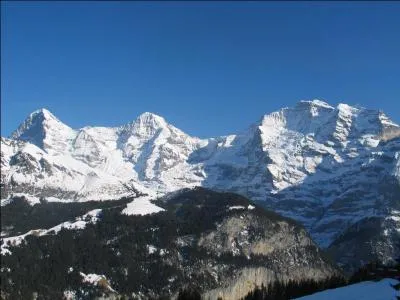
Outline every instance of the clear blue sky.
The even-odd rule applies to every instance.
[[[1,2],[1,135],[8,136],[29,113],[44,106],[73,128],[89,125],[118,126],[133,120],[142,112],[149,111],[163,116],[171,123],[190,134],[202,137],[222,135],[242,130],[265,114],[285,106],[291,106],[301,99],[322,99],[334,105],[341,102],[384,110],[394,121],[400,122],[400,2],[222,2],[81,2],[77,1],[65,2]]]

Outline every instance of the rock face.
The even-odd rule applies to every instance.
[[[184,249],[188,242],[207,254],[208,258],[203,261],[203,267],[197,270],[193,270],[194,274],[209,272],[215,281],[203,293],[203,299],[216,299],[220,297],[224,299],[240,299],[257,286],[279,279],[286,281],[293,279],[298,280],[307,278],[321,280],[333,275],[339,274],[314,243],[306,231],[290,219],[283,218],[272,212],[264,210],[254,206],[244,198],[228,193],[221,194],[198,188],[193,190],[185,191],[166,202],[169,210],[173,209],[177,216],[185,216],[180,221],[189,222],[188,218],[196,220],[202,219],[200,227],[205,226],[209,229],[194,235],[186,235],[178,237],[177,244]],[[215,224],[211,228],[209,224]]]
[[[109,290],[118,295],[142,299],[175,298],[180,289],[190,284],[200,291],[204,299],[240,299],[256,287],[279,279],[283,281],[308,279],[321,280],[340,274],[337,268],[328,260],[303,227],[292,220],[256,206],[244,197],[231,193],[221,193],[201,188],[182,190],[174,195],[161,198],[155,203],[166,210],[154,214],[143,216],[126,216],[121,213],[123,207],[96,209],[96,222],[87,221],[81,228],[58,231],[55,235],[26,236],[26,244],[20,243],[15,247],[7,248],[14,254],[2,256],[2,268],[12,271],[2,274],[2,289],[10,298],[21,289],[28,295],[36,292],[40,295],[51,290],[62,292],[67,290],[76,295],[80,290],[87,291],[81,279],[81,273],[106,279]],[[59,280],[46,282],[48,274],[55,274]],[[24,272],[17,272],[18,268],[28,266]],[[28,286],[29,278],[35,278],[35,282]],[[68,205],[77,205],[71,203],[62,205],[69,211]],[[83,255],[76,255],[76,249],[80,249]],[[39,209],[45,209],[48,204],[41,204]],[[89,294],[82,299],[94,299]],[[15,217],[15,213],[4,216]],[[16,212],[21,215],[27,212]]]
[[[400,128],[382,112],[341,104],[335,108],[320,100],[300,101],[296,106],[268,114],[240,134],[208,139],[199,139],[188,135],[166,122],[162,117],[149,113],[144,113],[131,123],[117,128],[90,127],[74,130],[65,125],[45,109],[33,112],[9,139],[1,138],[1,198],[4,205],[12,196],[26,194],[30,196],[71,200],[76,201],[114,199],[140,192],[153,191],[160,195],[187,187],[202,186],[222,191],[230,191],[244,195],[281,214],[295,219],[304,224],[318,244],[327,248],[356,224],[363,224],[365,218],[397,219],[400,209]],[[397,251],[400,229],[398,222],[387,223],[392,234],[384,235],[385,243]]]

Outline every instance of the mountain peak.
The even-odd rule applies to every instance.
[[[29,115],[32,116],[41,115],[45,118],[48,119],[52,118],[50,119],[57,119],[49,110],[45,108],[41,108],[41,109],[36,110]]]
[[[140,114],[135,121],[135,123],[150,124],[150,123],[165,124],[167,123],[164,118],[156,114],[149,112],[145,112],[141,114]]]
[[[326,102],[318,99],[313,99],[315,100],[302,100],[296,105],[298,106],[302,106],[306,104],[306,105],[313,106],[328,108],[333,109],[335,108],[333,107]]]
[[[313,132],[323,125],[326,119],[335,109],[334,107],[323,101],[316,99],[312,100],[301,100],[293,107],[286,107],[281,109],[281,110],[264,115],[258,124],[265,128],[270,128],[266,131],[277,132],[276,130],[280,128],[284,128],[303,133]]]
[[[156,114],[149,112],[144,112],[138,116],[136,120],[132,123],[132,127],[133,127],[139,132],[145,132],[149,133],[161,128],[164,128],[168,126],[168,124],[164,118]]]
[[[45,120],[55,120],[59,122],[60,122],[57,117],[54,116],[48,109],[44,108],[39,108],[41,109],[38,109],[29,114],[27,118],[25,120],[22,125],[26,123],[33,123],[38,121],[41,122]]]
[[[69,127],[63,123],[48,110],[44,108],[33,111],[18,128],[11,134],[11,138],[26,141],[34,144],[39,147],[43,149],[45,148],[44,141],[47,136],[59,136],[60,139],[70,134],[73,130]]]
[[[164,118],[156,114],[149,112],[144,112],[138,116],[135,120],[122,127],[123,132],[127,133],[129,135],[134,133],[143,137],[148,137],[153,135],[160,129],[166,128],[169,125]]]

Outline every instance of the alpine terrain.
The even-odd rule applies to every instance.
[[[99,127],[70,128],[45,108],[35,111],[7,138],[1,137],[1,202],[3,210],[21,201],[37,207],[41,205],[62,205],[69,203],[92,209],[73,214],[45,224],[47,229],[33,233],[37,236],[47,236],[52,227],[76,229],[83,228],[87,217],[94,221],[101,218],[96,209],[111,208],[113,204],[123,206],[122,215],[146,215],[153,212],[155,216],[175,212],[174,222],[180,222],[179,207],[159,199],[172,199],[185,190],[200,186],[216,191],[237,193],[252,200],[258,210],[262,207],[295,220],[304,226],[314,241],[322,248],[347,272],[352,272],[362,265],[375,260],[385,263],[392,263],[400,252],[400,127],[381,111],[341,104],[334,107],[320,100],[301,101],[294,107],[267,114],[242,132],[226,136],[203,139],[191,136],[170,124],[160,116],[146,112],[130,123],[115,128]],[[257,231],[264,229],[270,234],[267,219],[249,222],[247,208],[231,212],[247,211],[243,218],[220,216],[211,223],[223,231],[199,231],[197,235],[186,240],[178,235],[173,237],[182,244],[193,243],[217,256],[235,249],[244,257],[244,266],[240,274],[246,273],[248,278],[275,276],[258,269],[257,264],[247,267],[247,256],[256,253],[266,254],[271,252],[269,244],[258,245],[257,238],[240,246],[240,236],[245,235],[241,228],[255,227]],[[222,268],[210,277],[209,293],[245,295],[248,290],[243,287],[233,288],[233,282],[217,285]],[[2,227],[3,240],[20,241],[33,234],[29,231],[37,228],[27,226],[18,231],[12,222]],[[293,228],[280,226],[281,230],[286,230],[285,239],[294,239],[299,243],[297,247],[314,247],[307,234],[300,229],[301,237],[293,235]],[[186,268],[177,252],[172,265],[177,268]],[[3,245],[2,251],[3,257],[10,256],[12,251]],[[197,204],[202,211],[204,198],[199,198]],[[209,257],[211,274],[214,258]],[[325,276],[319,268],[315,274]],[[227,205],[224,201],[218,209]],[[330,275],[336,272],[325,271]],[[200,222],[201,218],[191,221]],[[15,239],[22,234],[23,238]]]
[[[215,192],[202,188],[188,189],[158,199],[156,203],[161,210],[157,213],[132,217],[124,213],[124,208],[130,199],[100,202],[101,209],[91,209],[96,203],[87,202],[71,203],[41,203],[31,207],[24,198],[18,198],[2,209],[2,227],[9,227],[15,236],[4,238],[1,277],[3,298],[8,299],[31,299],[34,294],[41,299],[94,299],[101,296],[110,299],[164,299],[176,298],[182,288],[194,288],[205,299],[240,299],[257,287],[278,280],[285,282],[292,281],[300,282],[305,280],[328,281],[340,277],[340,272],[315,244],[305,229],[292,220],[255,206],[247,199],[236,194]],[[55,226],[57,218],[50,217],[51,214],[72,219],[73,214],[77,215],[74,221],[66,221]],[[17,231],[26,232],[17,236]],[[27,231],[29,227],[37,229]],[[88,210],[85,215],[78,215]]]

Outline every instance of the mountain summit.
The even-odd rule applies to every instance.
[[[63,123],[52,114],[51,112],[44,108],[42,108],[31,113],[19,127],[11,135],[11,139],[25,141],[33,144],[44,150],[52,150],[59,151],[68,146],[66,140],[73,137],[75,133],[72,129]]]
[[[136,120],[124,126],[127,130],[129,128],[130,131],[135,133],[144,137],[147,136],[152,136],[158,130],[168,127],[169,124],[166,122],[164,118],[155,114],[149,112],[145,112],[138,116]]]

